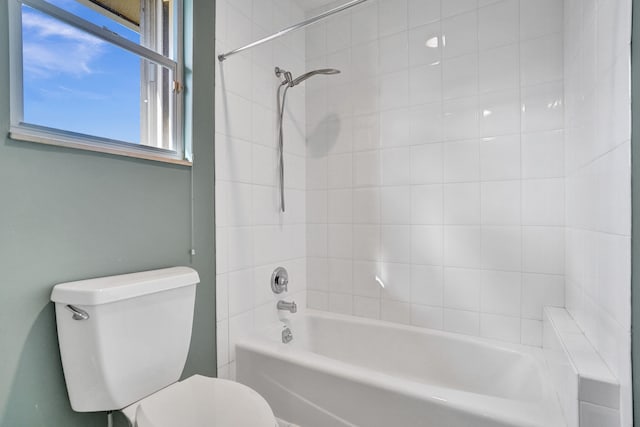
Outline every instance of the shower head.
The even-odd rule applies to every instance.
[[[341,70],[333,69],[319,69],[308,72],[294,79],[293,78],[291,73],[276,66],[275,71],[276,76],[283,78],[283,80],[280,86],[294,87],[295,86],[315,75],[330,75],[339,74]]]
[[[277,77],[282,77],[283,79],[282,85],[286,85],[284,84],[290,85],[293,79],[292,76],[291,72],[285,70],[278,67],[275,67],[275,73]]]
[[[336,69],[318,69],[306,73],[298,77],[289,83],[291,87],[295,86],[312,77],[316,75],[333,75],[341,73]]]

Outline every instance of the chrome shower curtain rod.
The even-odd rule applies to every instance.
[[[220,62],[235,54],[262,44],[285,35],[296,30],[300,29],[333,15],[365,2],[369,0],[353,0],[349,2],[301,22],[286,28],[278,32],[239,48],[219,55],[218,58]]]

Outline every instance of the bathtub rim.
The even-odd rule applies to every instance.
[[[530,356],[539,362],[544,364],[544,360],[543,348],[540,346],[532,346],[519,343],[514,343],[503,341],[496,339],[437,329],[376,319],[330,312],[308,308],[304,308],[299,310],[296,314],[290,315],[277,321],[267,324],[255,329],[249,334],[239,338],[238,342],[244,341],[253,337],[264,337],[265,332],[273,330],[280,330],[285,326],[289,327],[292,325],[291,321],[304,316],[339,320],[363,325],[378,326],[396,330],[408,331],[418,333],[453,339],[474,344],[486,348],[493,348],[511,353],[517,353]],[[295,339],[295,330],[292,331]]]

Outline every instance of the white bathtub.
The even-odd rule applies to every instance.
[[[277,417],[304,427],[358,426],[365,427],[402,427],[406,426],[453,427],[566,427],[556,396],[544,367],[539,349],[507,344],[408,326],[308,310],[291,316],[290,326],[294,339],[289,345],[281,342],[281,324],[270,327],[239,342],[236,347],[237,380],[253,388],[266,398]]]

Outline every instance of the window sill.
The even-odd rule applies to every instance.
[[[192,161],[179,158],[175,152],[166,150],[98,138],[94,138],[78,134],[53,132],[46,129],[24,125],[19,125],[10,127],[9,138],[14,140],[30,142],[62,147],[71,148],[141,159],[186,166],[192,166]]]

